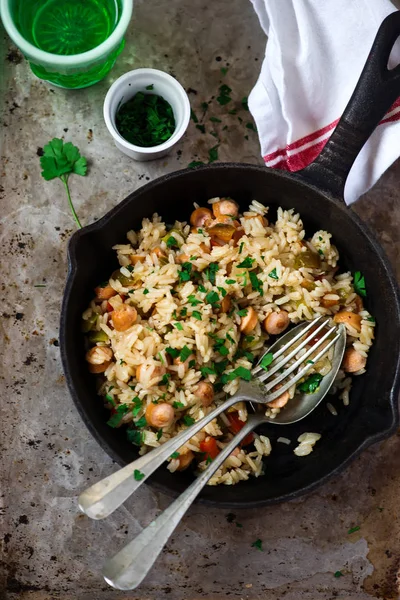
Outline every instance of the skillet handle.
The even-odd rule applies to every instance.
[[[336,197],[343,199],[345,183],[350,170],[356,158],[364,145],[388,110],[400,95],[400,64],[390,71],[387,67],[388,61],[392,49],[400,33],[400,11],[396,11],[385,18],[378,31],[360,78],[337,126],[323,150],[316,160],[298,173],[301,178]]]

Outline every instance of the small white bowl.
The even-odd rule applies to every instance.
[[[106,125],[118,149],[130,157],[138,161],[147,161],[165,156],[182,137],[187,129],[190,119],[190,102],[184,89],[178,81],[168,74],[159,70],[148,68],[140,68],[129,72],[117,79],[110,88],[105,99],[103,112]],[[143,147],[132,144],[123,138],[117,130],[115,120],[116,114],[121,105],[127,102],[138,92],[160,95],[171,105],[175,120],[175,130],[171,138],[158,146],[148,147]],[[145,90],[150,85],[155,87],[151,90]]]

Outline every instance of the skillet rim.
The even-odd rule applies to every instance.
[[[99,220],[76,231],[69,240],[68,249],[68,272],[62,300],[60,323],[60,348],[63,367],[69,392],[80,416],[93,437],[110,458],[123,467],[126,463],[108,444],[87,415],[83,404],[74,388],[66,345],[66,316],[74,277],[78,267],[76,256],[76,246],[82,236],[104,229],[110,220],[126,206],[142,195],[172,179],[179,178],[186,174],[193,173],[192,169],[185,168],[164,175],[136,189],[109,211]],[[247,509],[276,504],[295,499],[309,493],[343,471],[358,456],[368,447],[393,435],[399,425],[399,414],[398,397],[400,389],[400,354],[398,352],[393,381],[388,396],[388,400],[391,410],[391,425],[379,432],[367,436],[352,453],[335,468],[315,481],[292,492],[271,498],[242,502],[224,502],[199,497],[195,500],[200,504],[221,508]],[[400,322],[400,292],[391,265],[375,235],[356,213],[347,207],[343,200],[332,195],[301,176],[301,173],[290,173],[255,164],[231,162],[233,163],[219,163],[197,167],[196,171],[207,172],[211,170],[235,169],[266,172],[280,178],[305,186],[331,202],[358,226],[373,248],[380,260],[393,293],[393,298],[398,318]],[[172,497],[177,497],[178,493],[151,478],[147,481],[151,487]]]

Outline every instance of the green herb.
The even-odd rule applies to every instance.
[[[192,109],[191,108],[190,115],[191,113],[191,119],[195,122],[193,123],[198,123],[198,119],[196,115]]]
[[[202,102],[201,105],[201,107],[205,113],[208,109],[208,103],[206,102]]]
[[[194,307],[203,302],[195,297],[195,296],[196,295],[190,294],[187,300],[190,305]]]
[[[246,123],[246,128],[255,132],[257,132],[257,130],[254,124],[250,122]]]
[[[218,149],[219,145],[217,145],[215,146],[209,150],[209,164],[218,160]]]
[[[179,452],[176,452],[172,453],[170,457],[171,459],[175,459],[179,458],[180,455]]]
[[[227,295],[227,291],[223,288],[219,286],[217,286],[217,287],[221,294],[223,298]]]
[[[216,371],[219,375],[224,372],[227,367],[229,361],[227,360],[223,360],[219,362],[214,364],[214,367]]]
[[[183,282],[191,280],[190,279],[193,266],[192,263],[188,262],[184,262],[182,265],[181,271],[178,273],[180,282]]]
[[[132,414],[135,419],[142,408],[143,404],[142,399],[141,401],[139,397],[135,397],[133,400],[134,407],[132,410]]]
[[[321,255],[323,255],[324,254],[322,250],[320,249],[318,249],[318,253]]]
[[[204,377],[209,374],[212,375],[216,375],[216,371],[214,368],[208,367],[201,367],[200,370],[203,377]]]
[[[341,571],[337,571],[334,573],[334,577],[337,578],[339,578],[343,576],[343,573]]]
[[[252,378],[251,371],[248,369],[244,367],[240,366],[230,373],[222,375],[221,380],[224,385],[229,382],[239,377],[244,380],[249,382]]]
[[[195,422],[195,419],[188,415],[185,415],[183,418],[185,425],[190,426]]]
[[[116,404],[112,396],[108,394],[106,394],[105,397],[105,399],[113,405],[114,408],[116,405]]]
[[[232,90],[226,85],[224,84],[220,86],[219,90],[220,94],[217,98],[218,103],[222,106],[228,104],[231,100],[230,94]]]
[[[146,295],[150,292],[149,291],[148,289],[144,289],[143,292],[144,295]]]
[[[145,87],[147,88],[144,89],[149,90],[153,90],[154,88],[154,84],[151,84]]]
[[[206,164],[202,161],[193,161],[189,163],[187,167],[188,168],[192,169],[203,165]]]
[[[237,265],[237,268],[251,268],[253,264],[255,261],[256,260],[249,257],[246,257],[241,263]]]
[[[47,286],[43,284],[37,284],[32,287],[34,287],[39,288],[43,288]],[[107,283],[108,285],[108,282]]]
[[[189,360],[189,368],[194,368],[196,363],[196,362],[193,358],[190,362]]]
[[[249,111],[248,102],[248,97],[246,96],[242,98],[241,102],[242,106],[245,110]]]
[[[193,261],[197,259],[197,256],[190,256],[190,261]]]
[[[226,284],[231,285],[231,284],[235,284],[236,282],[236,280],[232,279],[228,279],[227,281],[226,279]]]
[[[237,114],[237,110],[235,109],[231,109],[233,110],[229,110],[228,113],[228,114],[232,115],[236,115]]]
[[[135,445],[139,446],[143,443],[144,439],[144,433],[135,429],[128,429],[127,432],[127,438],[129,442]]]
[[[206,293],[207,290],[206,289],[203,285],[200,284],[198,287],[199,291],[203,293]],[[218,268],[217,269],[218,271]]]
[[[225,340],[221,338],[215,337],[214,340],[215,338],[214,350],[218,352],[222,356],[226,356],[230,353],[229,352],[228,348],[223,344],[225,344]]]
[[[179,356],[180,352],[179,350],[171,347],[167,347],[166,350],[167,353],[173,358],[175,358]]]
[[[218,134],[214,131],[210,131],[210,134],[214,137],[219,141],[219,139]]]
[[[145,94],[142,92],[138,92],[129,100],[121,105],[116,115],[116,126],[118,131],[124,139],[133,144],[142,147],[151,147],[159,145],[168,140],[173,134],[175,130],[175,119],[171,105],[162,97],[154,94]]]
[[[248,309],[243,309],[239,310],[237,314],[241,317],[243,317],[247,315],[248,313]]]
[[[360,526],[356,526],[354,527],[349,529],[347,533],[350,534],[351,534],[360,530]]]
[[[311,394],[315,392],[319,387],[320,383],[323,378],[323,376],[319,373],[314,373],[309,377],[302,383],[299,385],[297,389],[302,392]]]
[[[213,305],[219,302],[219,296],[216,292],[212,291],[206,294],[205,301],[208,305],[209,304]]]
[[[180,353],[180,360],[183,362],[185,362],[192,353],[192,350],[190,349],[185,345],[181,350]]]
[[[269,352],[264,356],[260,362],[260,367],[264,369],[264,370],[268,370],[268,368],[273,361],[274,359],[274,354]]]
[[[132,273],[134,270],[134,269],[133,265],[129,265],[125,267],[128,271]]]
[[[222,67],[221,69],[221,73],[224,77],[227,74],[228,70],[228,68],[226,67]]]
[[[375,323],[376,321],[374,317],[372,316],[368,316],[366,320],[370,322]]]
[[[278,280],[279,278],[278,274],[277,276],[277,271],[275,267],[269,274],[268,276],[272,278],[273,279]]]
[[[115,428],[119,426],[124,416],[128,410],[128,406],[126,404],[122,404],[117,407],[115,412],[107,422],[107,423],[110,427]]]
[[[216,274],[219,269],[219,265],[216,263],[210,263],[209,267],[205,270],[205,272],[206,276],[212,285],[215,285],[215,280]],[[204,290],[200,290],[200,285],[198,290],[202,291]],[[205,288],[204,291],[206,291]]]
[[[160,428],[157,432],[157,440],[158,442],[161,438],[163,434],[163,430],[161,429]]]
[[[220,119],[216,117],[212,116],[211,118],[210,116],[210,120],[211,122],[220,123],[222,122],[221,119]]]
[[[363,297],[367,296],[365,284],[365,279],[361,272],[358,271],[354,273],[354,284],[353,282],[355,292],[359,295]]]
[[[202,320],[202,316],[200,312],[196,311],[193,311],[192,314],[192,316],[198,320]]]
[[[177,409],[184,408],[185,405],[182,402],[176,401],[174,402],[173,403],[173,407]]]
[[[183,329],[183,327],[181,323],[177,322],[173,324],[176,328],[177,329],[180,331],[184,330]]]
[[[201,131],[201,133],[205,134],[206,132],[205,127],[206,126],[202,124],[198,124],[197,123],[196,128]]]
[[[187,308],[185,307],[181,309],[180,315],[181,317],[185,317],[187,314]]]
[[[137,481],[141,481],[145,476],[146,475],[139,470],[135,469],[134,472],[134,479]]]
[[[212,456],[208,456],[206,460],[206,465],[208,465],[214,460],[210,457]]]
[[[40,158],[40,162],[42,169],[41,175],[47,181],[54,179],[58,177],[64,185],[67,195],[69,205],[74,219],[78,227],[83,228],[76,213],[72,202],[68,183],[69,175],[73,173],[81,176],[85,176],[87,172],[87,162],[86,158],[81,156],[78,148],[70,142],[64,143],[62,139],[54,138],[43,148],[43,154]]]
[[[171,248],[175,246],[179,246],[178,245],[176,238],[172,236],[171,236],[167,239],[166,244],[168,248]]]
[[[249,344],[256,338],[253,336],[246,336],[245,338],[245,342]]]
[[[252,270],[250,273],[249,271],[250,280],[252,287],[254,290],[259,292],[262,297],[263,293],[262,282]]]
[[[226,336],[227,340],[234,344],[235,342],[235,341],[227,332]]]
[[[251,544],[251,547],[257,548],[258,550],[263,551],[262,545],[262,541],[261,539],[257,539],[256,541]]]
[[[171,374],[167,373],[165,374],[164,374],[161,380],[161,385],[168,385],[169,381],[171,377]]]
[[[136,427],[140,429],[141,428],[145,427],[147,425],[147,421],[145,417],[143,415],[135,424]]]
[[[244,242],[243,241],[240,245],[239,250],[239,254],[241,254],[244,246]]]

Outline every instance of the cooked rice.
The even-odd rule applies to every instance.
[[[135,424],[139,422],[139,442],[141,455],[165,442],[187,426],[193,420],[197,421],[239,389],[239,377],[222,383],[213,366],[222,367],[225,375],[240,367],[251,369],[254,361],[265,351],[270,339],[262,324],[271,312],[286,311],[292,324],[324,315],[332,316],[342,309],[361,315],[361,331],[347,324],[347,344],[366,357],[374,338],[374,321],[355,293],[351,272],[337,274],[338,252],[327,231],[318,231],[307,241],[301,217],[292,210],[278,209],[276,223],[266,221],[268,208],[254,200],[239,221],[244,234],[236,245],[232,241],[224,245],[212,245],[205,228],[193,229],[186,222],[176,222],[170,230],[157,214],[143,220],[140,232],[128,231],[127,243],[114,246],[120,266],[107,282],[117,293],[107,300],[94,299],[82,315],[87,330],[104,338],[89,345],[112,350],[112,359],[103,376],[99,392],[113,413],[122,406],[124,415],[117,425],[129,423],[130,431],[137,432]],[[263,473],[263,459],[272,452],[268,437],[254,435],[254,444],[236,449],[209,481],[209,485],[231,485]],[[231,425],[232,412],[243,424],[247,419],[247,405],[241,401],[209,424],[186,444],[180,455],[191,452],[196,456],[198,470],[205,470],[208,462],[200,452],[207,435],[216,438],[219,450],[232,438]],[[161,401],[174,407],[174,419],[170,425],[158,430],[147,425],[144,417],[148,406]],[[124,332],[115,331],[110,315],[124,305],[134,306],[138,313],[137,321]],[[180,351],[185,347],[193,352],[192,362],[168,365],[169,378],[161,380],[155,369],[164,372],[169,358],[167,347]],[[352,378],[339,369],[332,391],[348,406]],[[249,336],[241,333],[239,310],[252,306],[259,317],[256,326]],[[201,381],[210,382],[218,390],[211,405],[205,408],[194,392]],[[298,457],[309,454],[320,435],[307,433],[299,437],[300,444],[293,450]],[[214,291],[220,303],[225,295],[230,295],[234,311],[222,312],[205,297]],[[185,264],[190,263],[196,276],[180,283],[179,278],[182,268],[180,255],[186,255]],[[328,373],[331,367],[332,351],[316,364],[311,372]],[[178,456],[169,461],[168,468],[172,472],[180,468],[181,460]],[[255,288],[249,276],[256,267],[259,284]],[[273,419],[280,409],[266,406],[266,414]],[[250,269],[238,267],[247,258],[254,260]],[[218,339],[223,339],[226,355],[218,351]],[[172,235],[179,247],[168,247],[168,237]],[[213,279],[209,274],[210,265],[216,265]],[[291,444],[290,440],[281,436],[277,442]],[[336,410],[329,402],[328,409],[335,415]],[[213,198],[208,204],[214,205],[221,199]],[[204,366],[215,371],[201,373]],[[140,381],[135,375],[140,366]],[[294,385],[290,397],[296,393]],[[362,369],[354,375],[366,372]]]

